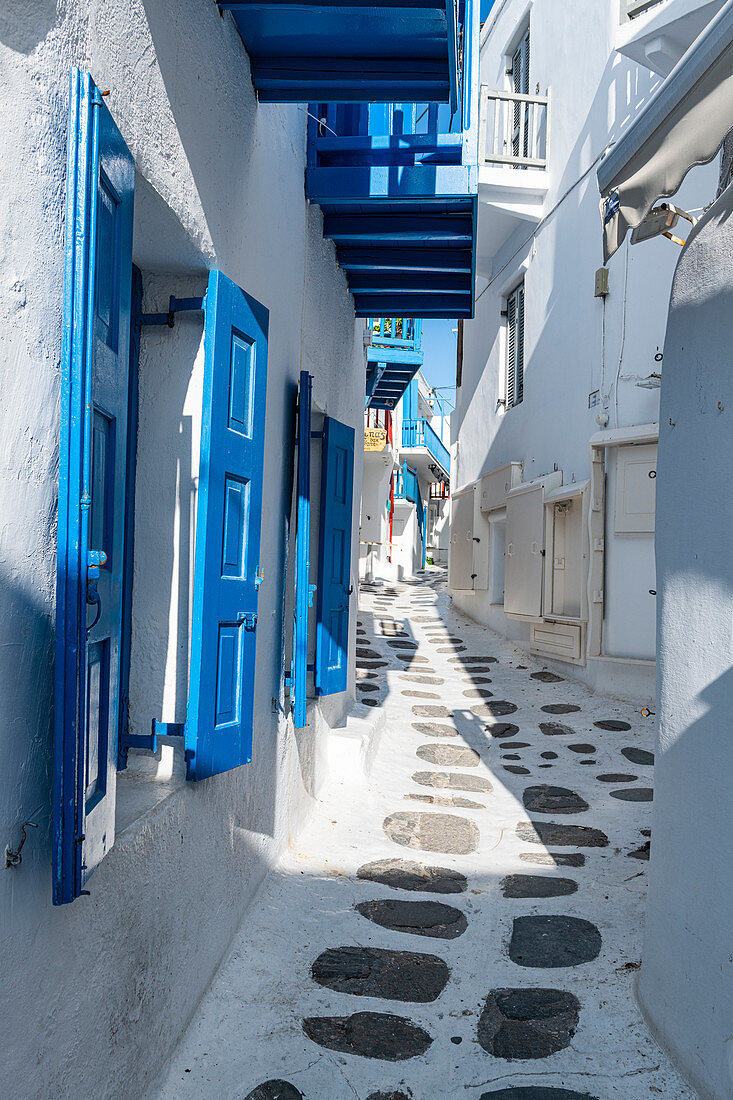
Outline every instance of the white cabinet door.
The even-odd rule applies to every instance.
[[[544,509],[545,492],[558,487],[562,482],[562,473],[558,471],[546,477],[517,488],[507,493],[507,512],[504,610],[506,614],[538,619],[542,614],[542,604],[545,524]]]
[[[473,564],[474,486],[469,489],[453,496],[451,503],[451,524],[449,570],[449,587],[459,591],[472,591],[474,587]]]
[[[653,533],[655,529],[655,502],[657,451],[657,444],[622,446],[617,449],[617,457],[614,531],[617,533]]]

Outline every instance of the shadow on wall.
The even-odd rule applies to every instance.
[[[27,55],[32,53],[56,25],[59,20],[58,5],[57,0],[35,0],[30,4],[25,0],[4,0],[0,12],[0,41],[13,51]]]

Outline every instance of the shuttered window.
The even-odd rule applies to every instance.
[[[507,350],[506,373],[506,390],[505,405],[508,410],[523,401],[524,351],[524,283],[522,282],[507,296]]]

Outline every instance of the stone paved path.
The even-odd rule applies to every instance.
[[[440,1100],[606,1100],[610,1097],[693,1100],[695,1094],[679,1077],[644,1025],[632,993],[639,966],[652,791],[651,725],[632,707],[591,692],[450,610],[442,573],[433,571],[421,583],[374,586],[361,591],[358,639],[358,711],[365,716],[385,712],[387,722],[371,774],[332,780],[297,846],[267,878],[169,1067],[160,1100],[348,1100]]]

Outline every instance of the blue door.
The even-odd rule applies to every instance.
[[[254,708],[254,692],[267,366],[268,310],[218,271],[211,271],[205,305],[205,357],[195,555],[190,680],[185,742],[188,779],[199,780],[251,761]]]
[[[71,902],[114,841],[116,759],[119,710],[120,661],[131,296],[134,162],[90,74],[73,68],[71,78],[67,174],[65,288],[60,420],[53,799],[53,903]]]
[[[315,690],[318,695],[332,694],[346,690],[348,669],[349,606],[352,587],[350,580],[354,451],[354,429],[326,416],[324,423],[321,489],[320,548],[317,589],[317,617],[315,671]]]

